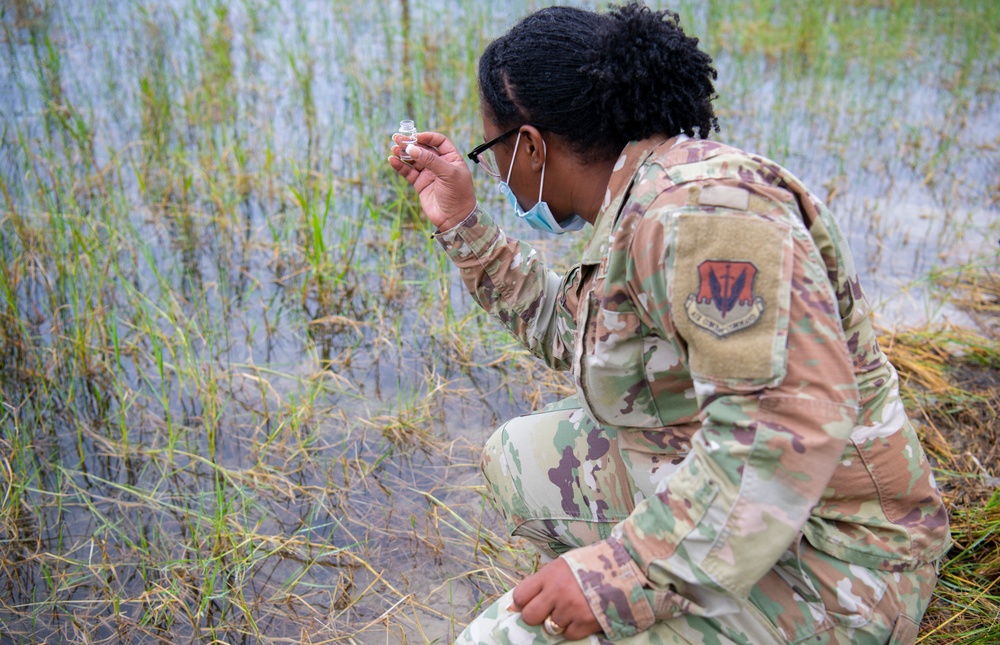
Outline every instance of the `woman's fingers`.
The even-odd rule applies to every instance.
[[[536,573],[528,576],[517,585],[512,596],[513,602],[511,610],[520,612],[537,594],[541,589],[541,580]]]
[[[412,185],[416,180],[420,170],[427,169],[437,177],[445,176],[455,170],[450,162],[442,157],[440,151],[420,145],[409,144],[404,150],[399,144],[398,135],[393,135],[394,144],[391,148],[392,155],[389,159],[390,164],[396,172],[408,179]],[[403,156],[409,156],[408,160],[404,161]]]
[[[601,630],[600,624],[594,615],[568,564],[563,559],[557,559],[526,578],[514,589],[512,611],[519,611],[524,622],[529,625],[543,625],[547,617],[563,630],[563,635],[570,640],[582,638]]]
[[[545,588],[539,587],[538,592],[531,595],[523,594],[519,599],[516,591],[515,594],[515,603],[519,610],[523,621],[529,625],[539,625],[543,623],[545,619],[551,615],[555,607],[555,600],[554,595],[550,592],[546,593]],[[523,583],[517,587],[520,589]]]
[[[419,166],[419,169],[426,169],[433,173],[436,177],[444,177],[454,172],[455,168],[435,151],[413,144],[409,144],[405,150],[405,154],[410,156],[414,165]]]
[[[407,145],[405,150],[399,149],[400,137],[393,136],[392,156],[388,160],[391,167],[416,189],[424,212],[430,222],[441,230],[447,230],[462,222],[474,209],[477,202],[471,174],[465,161],[451,142],[442,133],[426,132],[417,134],[418,143]],[[412,161],[404,161],[399,158],[405,155],[411,157]]]
[[[422,132],[417,134],[417,142],[422,145],[428,146],[433,148],[442,156],[456,155],[461,159],[461,154],[450,140],[445,135],[435,132]]]
[[[388,162],[395,172],[405,179],[411,184],[414,184],[419,175],[419,171],[417,170],[411,165],[402,161],[396,156],[394,147],[394,154],[388,158]]]

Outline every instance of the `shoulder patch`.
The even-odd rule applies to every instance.
[[[697,292],[689,294],[685,302],[685,310],[692,323],[720,337],[745,329],[759,322],[766,307],[763,297],[754,294],[754,285],[757,269],[753,262],[737,260],[704,260],[698,267],[699,284]]]
[[[725,214],[692,210],[678,216],[675,252],[669,271],[669,298],[673,322],[688,348],[688,366],[693,377],[703,381],[725,382],[735,387],[764,385],[780,381],[786,370],[789,305],[794,257],[790,227],[786,224],[765,219],[753,213]]]

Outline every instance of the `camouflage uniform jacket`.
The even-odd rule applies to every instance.
[[[475,299],[535,354],[557,369],[572,368],[582,406],[597,422],[659,449],[667,476],[604,541],[564,553],[608,638],[619,638],[647,629],[654,621],[688,614],[717,615],[728,611],[727,597],[742,597],[802,537],[818,550],[869,569],[904,570],[939,559],[949,544],[947,515],[922,449],[902,407],[895,370],[879,348],[850,252],[830,212],[790,173],[773,162],[718,143],[682,138],[631,143],[618,161],[583,260],[561,277],[545,267],[530,246],[507,237],[480,207],[456,228],[437,234]]]

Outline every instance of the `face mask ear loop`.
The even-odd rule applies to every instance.
[[[509,181],[516,156],[516,152],[518,147],[521,134],[521,132],[519,131],[516,139],[515,146],[514,150],[513,150],[511,162],[509,168],[507,177],[505,183],[509,185]]]
[[[546,159],[543,159],[543,164],[541,172],[539,193],[538,200],[539,204],[542,200],[542,194],[544,182],[544,177],[545,167],[547,159],[547,148],[546,144],[542,138],[543,148],[543,155]]]

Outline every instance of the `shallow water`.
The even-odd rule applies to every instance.
[[[404,115],[451,134],[462,149],[479,141],[474,81],[476,52],[534,3],[445,2],[356,4],[281,0],[139,2],[5,4],[0,72],[3,318],[0,435],[9,465],[0,547],[8,564],[0,572],[9,603],[0,610],[0,629],[18,639],[99,637],[243,640],[353,638],[361,642],[448,639],[501,581],[482,573],[494,563],[474,529],[501,530],[478,496],[477,449],[498,423],[556,397],[566,381],[544,375],[473,305],[415,213],[413,198],[386,170],[387,138]],[[930,273],[972,263],[997,268],[1000,161],[1000,73],[995,30],[962,31],[976,8],[923,8],[898,25],[879,6],[829,9],[821,50],[787,48],[779,35],[740,36],[784,21],[780,2],[762,17],[737,3],[694,3],[680,7],[684,23],[716,58],[722,140],[782,162],[831,204],[851,242],[880,323],[890,326],[965,318],[936,299]],[[573,258],[583,236],[536,240],[546,258]],[[517,236],[534,237],[505,213],[495,189],[481,177],[481,198]]]

